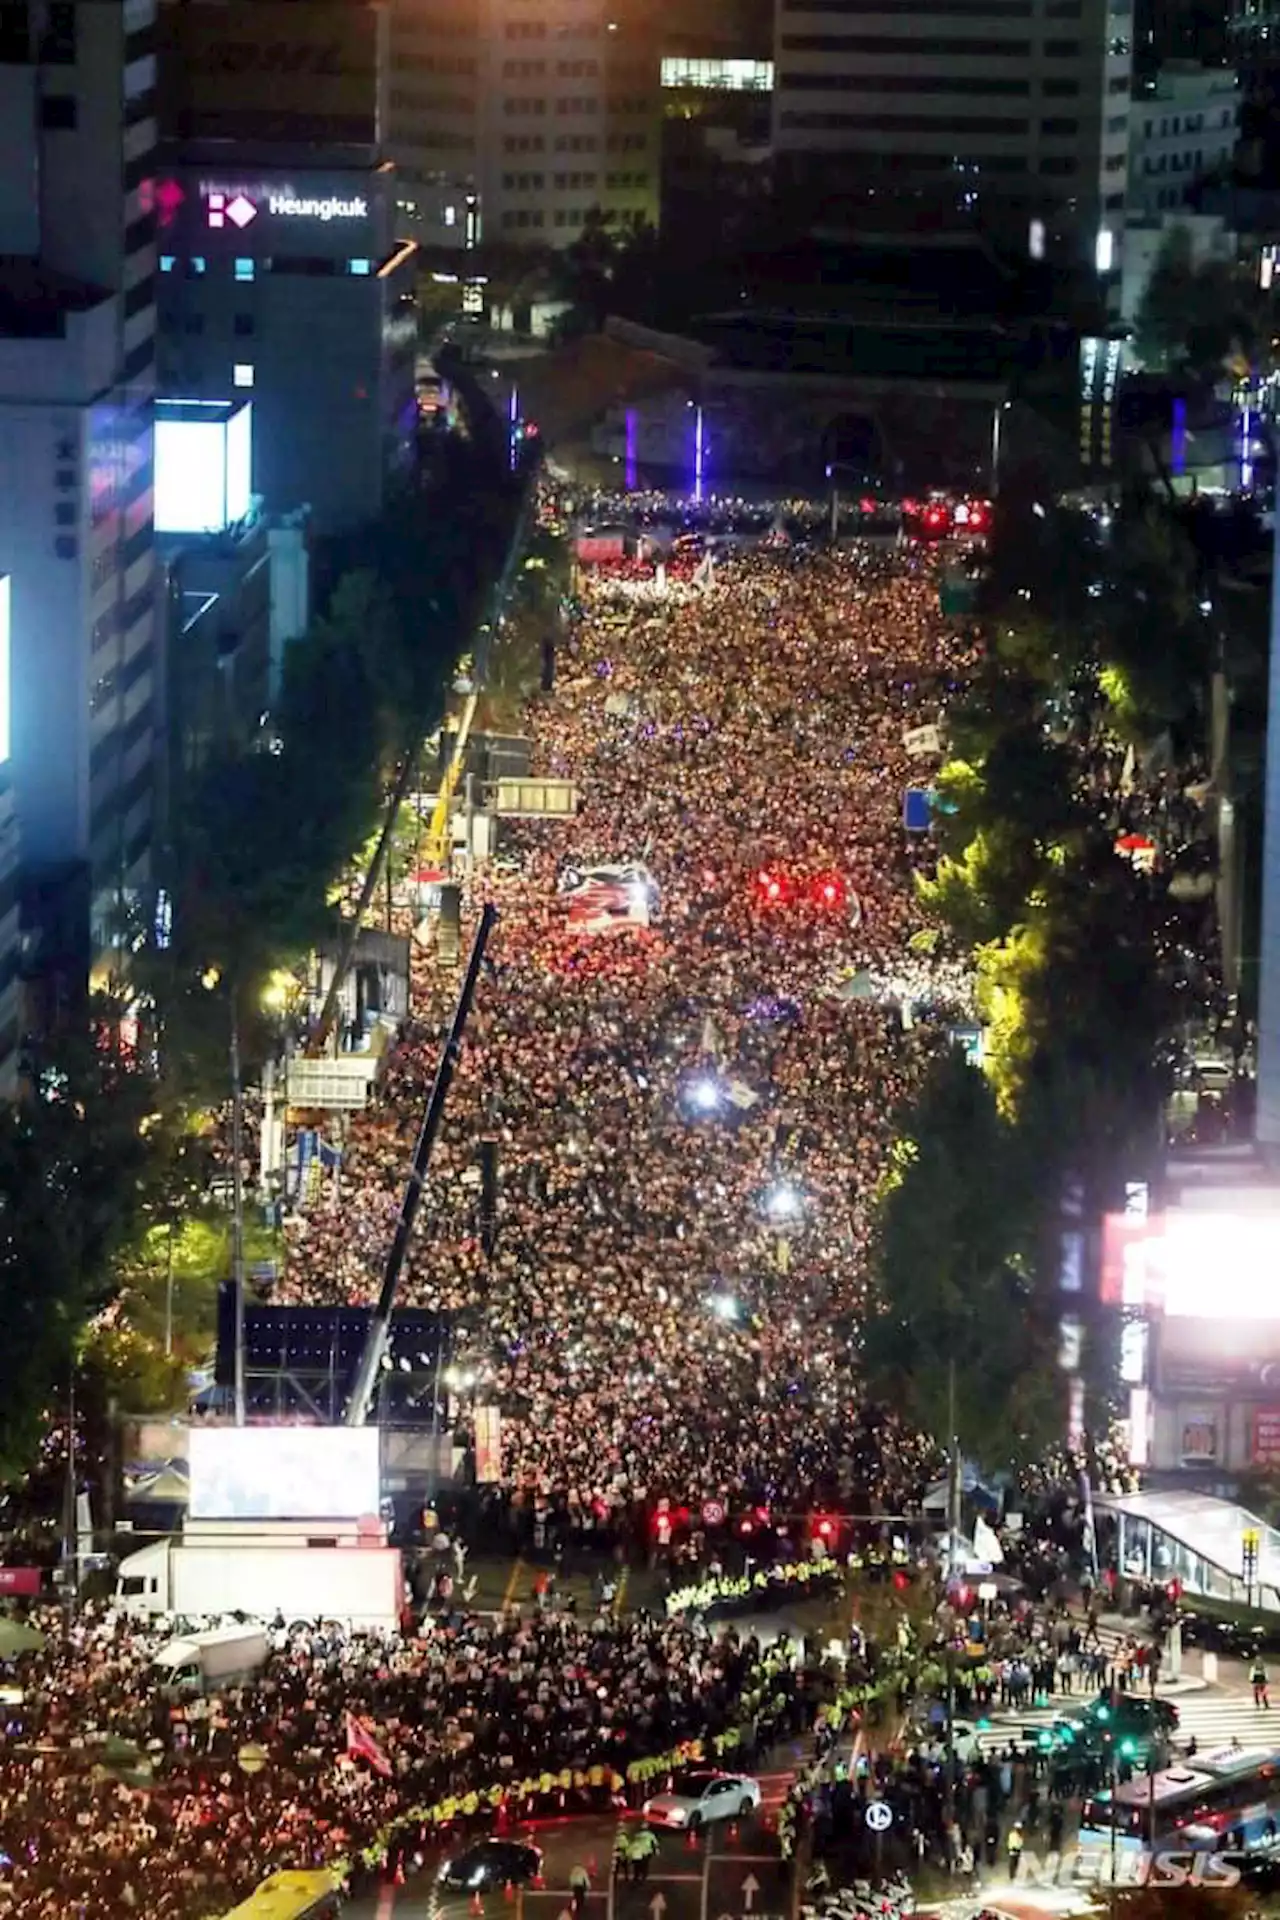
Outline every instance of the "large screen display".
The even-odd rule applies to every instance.
[[[377,1428],[277,1427],[191,1428],[189,1460],[190,1482],[189,1517],[194,1520],[351,1520],[378,1513],[380,1501],[379,1436]]]
[[[11,581],[9,575],[0,575],[0,766],[9,760],[11,748]]]
[[[252,455],[252,407],[247,401],[236,410],[221,402],[183,402],[183,414],[159,412],[155,424],[154,522],[157,532],[198,534],[222,531],[244,517],[250,506]]]

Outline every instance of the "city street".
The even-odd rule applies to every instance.
[[[644,1882],[612,1881],[611,1864],[618,1819],[606,1816],[538,1822],[515,1829],[512,1838],[526,1838],[543,1849],[545,1886],[492,1894],[481,1904],[485,1920],[557,1920],[570,1907],[569,1874],[575,1865],[587,1867],[593,1887],[587,1901],[586,1920],[782,1920],[788,1911],[786,1873],[773,1832],[775,1817],[793,1774],[788,1770],[758,1774],[765,1796],[761,1817],[745,1822],[723,1823],[707,1830],[704,1838],[663,1833]],[[354,1902],[346,1911],[352,1920],[385,1920],[393,1912],[399,1920],[462,1920],[477,1910],[467,1898],[452,1893],[442,1898],[429,1869],[417,1883]]]

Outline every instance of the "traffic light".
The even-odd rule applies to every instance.
[[[814,1537],[821,1539],[828,1547],[836,1536],[838,1530],[836,1522],[830,1516],[822,1516],[816,1519],[814,1526]]]

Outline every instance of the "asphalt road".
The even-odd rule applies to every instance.
[[[662,1833],[645,1882],[614,1882],[610,1873],[618,1818],[612,1815],[534,1822],[513,1831],[512,1838],[527,1837],[544,1852],[544,1886],[488,1895],[482,1905],[483,1920],[564,1920],[570,1909],[569,1872],[578,1863],[592,1875],[584,1920],[786,1920],[788,1872],[779,1855],[775,1831],[776,1813],[795,1772],[785,1754],[773,1757],[772,1770],[758,1775],[764,1791],[764,1806],[752,1820],[719,1824],[694,1837]],[[355,1901],[344,1910],[344,1920],[469,1920],[477,1911],[465,1896],[440,1897],[431,1863],[418,1880],[399,1889],[384,1887],[378,1895]]]

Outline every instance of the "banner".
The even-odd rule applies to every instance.
[[[559,895],[566,901],[568,923],[579,932],[596,935],[649,928],[657,889],[646,867],[637,861],[582,868],[566,867],[557,882]]]
[[[903,747],[910,757],[920,757],[941,754],[943,750],[943,741],[940,727],[935,724],[928,724],[909,729],[903,733],[902,740]]]
[[[500,1407],[494,1405],[482,1405],[475,1408],[475,1441],[476,1479],[478,1484],[497,1484],[501,1477],[502,1422]]]

